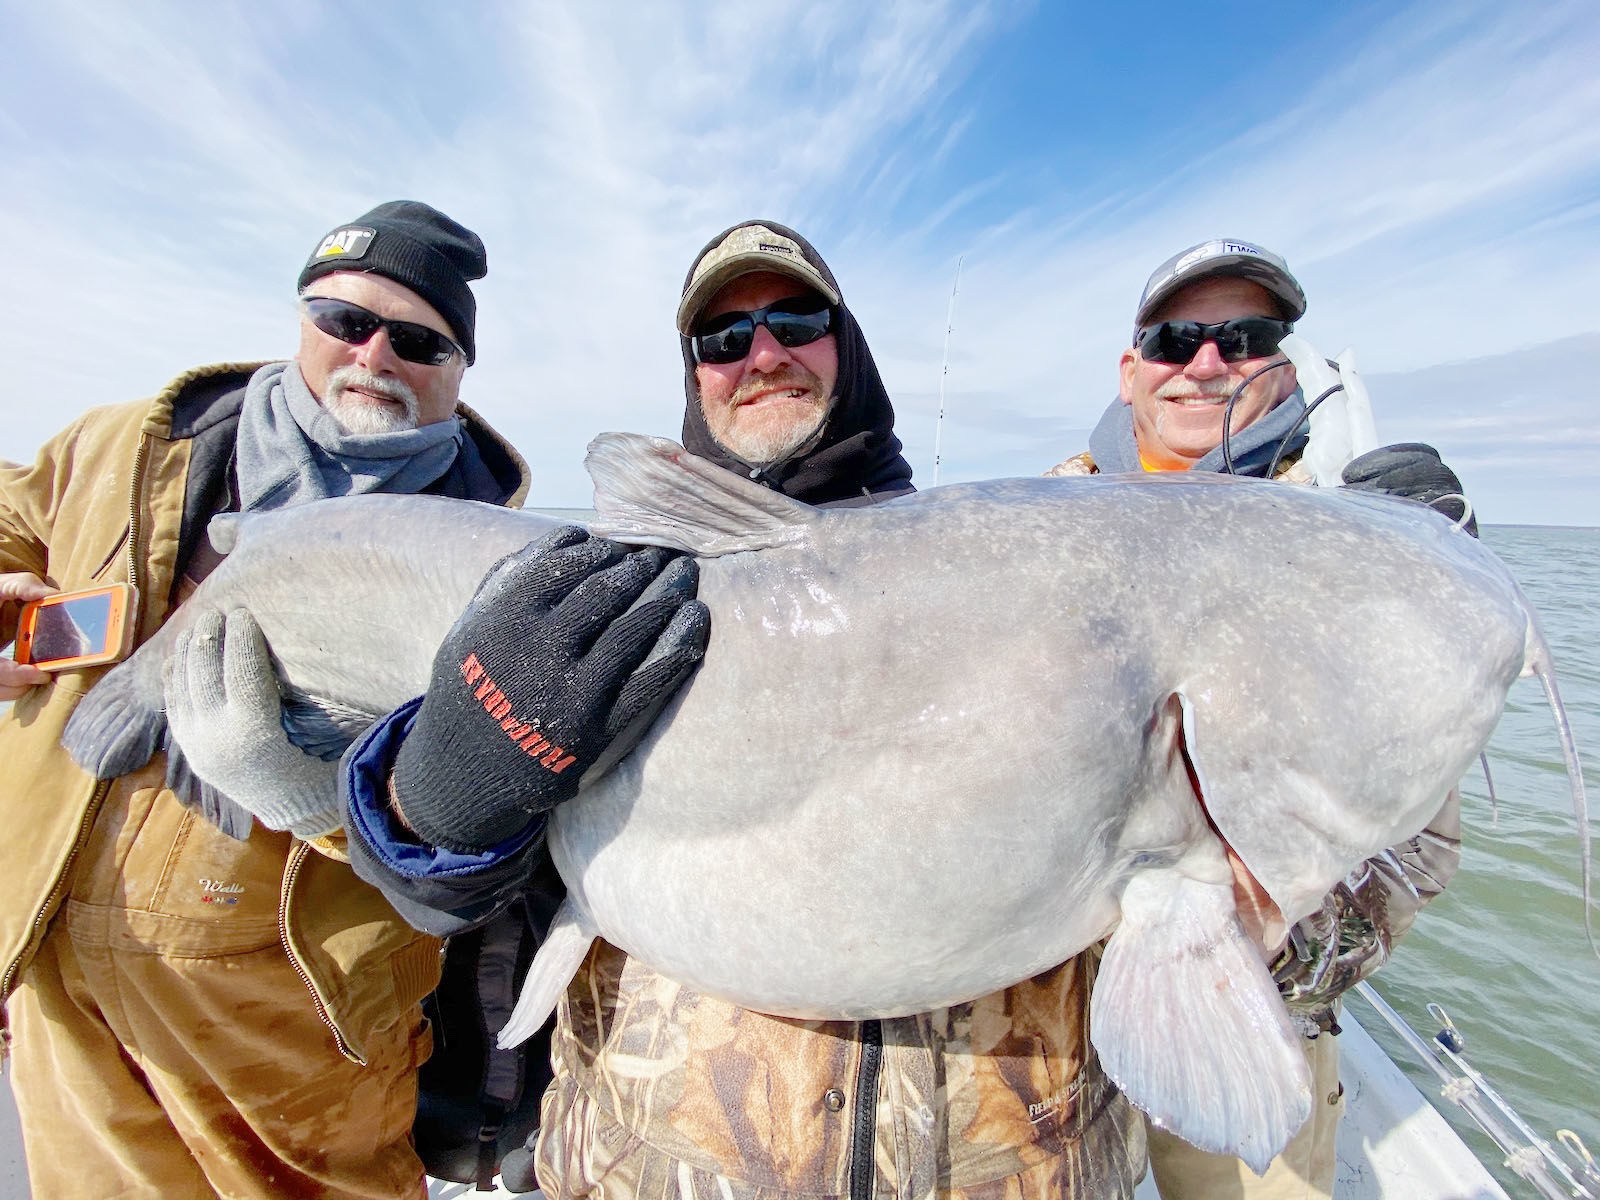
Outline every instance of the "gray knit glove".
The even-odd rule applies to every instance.
[[[226,614],[207,610],[178,638],[165,666],[164,685],[169,730],[168,783],[180,797],[233,837],[248,837],[251,815],[270,828],[289,831],[304,839],[328,834],[342,826],[342,810],[337,793],[337,765],[306,754],[288,740],[283,727],[280,688],[263,633],[248,610],[237,609]]]

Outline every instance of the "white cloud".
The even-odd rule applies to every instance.
[[[803,224],[839,181],[873,174],[879,144],[956,84],[951,65],[989,20],[983,7],[920,3],[874,10],[810,3],[766,6],[503,5],[482,11],[471,39],[448,35],[456,17],[419,6],[403,16],[388,5],[352,10],[331,27],[304,5],[289,12],[286,27],[264,32],[255,6],[219,6],[202,26],[177,7],[100,5],[94,21],[66,30],[41,17],[21,30],[62,99],[83,102],[54,138],[19,137],[0,167],[4,212],[25,233],[7,286],[18,310],[12,333],[41,351],[14,381],[17,399],[48,391],[67,401],[44,408],[16,402],[1,450],[23,456],[76,408],[146,393],[187,362],[283,353],[290,343],[288,282],[320,232],[379,200],[401,195],[425,198],[477,228],[490,248],[491,276],[480,284],[480,364],[469,376],[465,397],[520,442],[557,498],[582,502],[581,447],[602,426],[675,431],[683,400],[670,314],[688,258],[714,230],[756,212]],[[382,34],[409,19],[422,54]],[[20,280],[37,280],[43,302],[24,303]],[[104,106],[118,115],[103,124],[83,115]],[[94,337],[67,336],[66,315]]]
[[[1381,433],[1392,441],[1421,441],[1434,445],[1461,477],[1465,491],[1476,505],[1481,521],[1496,523],[1600,525],[1600,500],[1595,493],[1595,463],[1600,460],[1600,432],[1587,391],[1573,386],[1584,366],[1600,357],[1600,333],[1591,333],[1518,351],[1396,374],[1367,376]]]
[[[1509,351],[1600,327],[1592,282],[1600,268],[1594,184],[1600,177],[1600,38],[1586,5],[1545,6],[1536,13],[1479,7],[1451,18],[1402,15],[1338,57],[1285,112],[1212,151],[1185,158],[1151,155],[1138,186],[1109,196],[1099,211],[1043,218],[1033,209],[969,240],[958,301],[946,420],[961,426],[968,455],[952,454],[947,427],[944,480],[1033,471],[1080,447],[1082,441],[1039,448],[1036,423],[1019,423],[1017,412],[1056,418],[1066,432],[1086,431],[1115,392],[1115,357],[1127,340],[1134,302],[1147,272],[1171,251],[1222,234],[1256,239],[1288,256],[1312,299],[1302,330],[1328,354],[1355,345],[1368,372],[1404,370]],[[840,268],[847,283],[862,274],[886,281],[860,308],[900,402],[902,432],[920,469],[930,462],[938,344],[954,261],[923,253],[913,280],[886,261],[907,248],[892,244],[881,256]],[[883,330],[899,311],[909,311],[918,328]],[[1584,367],[1567,359],[1570,389]],[[1600,522],[1599,487],[1592,513],[1576,519]],[[913,310],[896,297],[921,296]]]
[[[1051,162],[1052,145],[1028,145],[1014,169],[982,178],[962,170],[971,139],[991,137],[980,88],[986,48],[1022,20],[1014,11],[949,3],[861,6],[818,1],[763,5],[498,4],[472,8],[390,4],[256,6],[82,5],[70,28],[33,9],[12,16],[10,63],[1,67],[0,200],[11,243],[3,287],[13,344],[30,348],[0,388],[0,456],[22,457],[82,407],[144,395],[187,364],[284,353],[292,346],[291,279],[320,232],[385,198],[425,198],[479,231],[490,248],[491,275],[478,286],[480,356],[464,396],[524,448],[536,470],[535,498],[583,505],[582,445],[602,427],[674,434],[681,414],[681,369],[669,318],[690,256],[714,231],[757,214],[797,226],[830,258],[895,395],[909,456],[927,482],[947,306],[957,255],[965,255],[948,378],[943,480],[1035,472],[1078,448],[1114,389],[1114,364],[1144,275],[1177,247],[1220,233],[1258,239],[1291,259],[1313,300],[1303,331],[1328,353],[1354,343],[1370,376],[1507,351],[1600,327],[1592,297],[1600,256],[1594,185],[1600,174],[1600,41],[1585,3],[1417,10],[1306,65],[1298,95],[1265,97],[1255,125],[1221,146],[1206,142],[1203,96],[1164,145],[1111,147],[1102,160]],[[1474,393],[1451,411],[1425,410],[1434,441],[1466,436],[1465,417],[1487,422],[1460,453],[1522,471],[1507,454],[1520,421],[1491,395]],[[1069,176],[1098,201],[1068,205],[1038,181]],[[1538,470],[1525,491],[1537,514]]]

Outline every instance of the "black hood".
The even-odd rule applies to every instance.
[[[838,344],[839,376],[820,438],[788,459],[759,467],[744,461],[713,440],[701,411],[692,346],[688,337],[679,337],[685,368],[686,405],[682,442],[690,452],[805,503],[822,504],[911,490],[911,468],[902,455],[902,446],[893,429],[894,412],[868,345],[828,266],[806,239],[782,225],[766,220],[742,222],[718,234],[696,255],[682,286],[686,294],[698,262],[733,230],[757,223],[795,240],[805,257],[841,294],[834,330]]]

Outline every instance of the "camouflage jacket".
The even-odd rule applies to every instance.
[[[998,994],[929,1014],[862,1023],[793,1021],[750,1012],[681,987],[602,942],[597,944],[560,1005],[553,1047],[554,1083],[545,1095],[538,1149],[538,1179],[547,1197],[700,1197],[706,1200],[776,1200],[794,1197],[1108,1198],[1129,1196],[1144,1167],[1144,1122],[1101,1072],[1088,1038],[1088,998],[1098,957],[1092,952]]]

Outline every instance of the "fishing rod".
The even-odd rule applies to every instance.
[[[1560,1130],[1557,1137],[1575,1162],[1570,1166],[1461,1055],[1466,1040],[1439,1004],[1429,1003],[1428,1010],[1441,1025],[1431,1043],[1423,1038],[1377,992],[1369,982],[1362,981],[1353,989],[1391,1026],[1415,1057],[1441,1081],[1440,1095],[1461,1107],[1505,1156],[1504,1164],[1548,1200],[1600,1200],[1600,1169],[1579,1137],[1570,1130]]]
[[[1430,1002],[1427,1007],[1429,1014],[1440,1024],[1433,1040],[1448,1061],[1501,1112],[1522,1137],[1575,1189],[1582,1186],[1547,1141],[1541,1138],[1484,1077],[1466,1061],[1464,1054],[1466,1039],[1440,1004]],[[1587,1151],[1580,1139],[1570,1131],[1562,1131],[1575,1143],[1587,1160]],[[1575,1190],[1574,1195],[1585,1194]]]
[[[1281,356],[1255,370],[1232,391],[1224,407],[1221,446],[1226,474],[1237,474],[1231,446],[1233,410],[1251,383],[1271,371],[1293,365],[1299,386],[1305,395],[1316,393],[1293,426],[1282,435],[1264,478],[1271,479],[1302,424],[1309,428],[1300,461],[1319,486],[1339,486],[1342,482],[1339,472],[1354,458],[1378,446],[1369,395],[1356,369],[1354,351],[1350,347],[1334,359],[1325,358],[1301,335],[1290,333],[1279,342]]]
[[[939,400],[931,487],[938,485],[941,456],[942,423],[944,418],[946,378],[948,374],[950,341],[953,329],[953,316],[962,263],[964,256],[959,256],[947,311],[947,320],[939,388]]]

